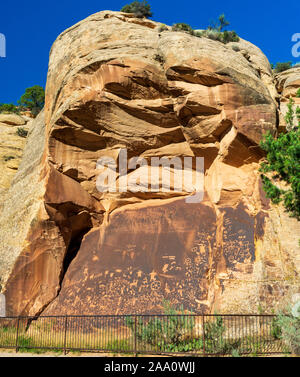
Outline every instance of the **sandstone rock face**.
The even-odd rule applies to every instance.
[[[1,214],[1,209],[5,196],[5,194],[9,188],[17,171],[20,164],[26,142],[26,138],[18,135],[17,130],[21,128],[28,132],[32,121],[28,118],[14,114],[0,114],[0,167],[1,171],[0,180],[0,212]]]
[[[238,53],[231,46],[207,39],[194,37],[182,32],[159,31],[159,24],[116,12],[104,11],[91,16],[59,35],[51,50],[47,83],[45,111],[35,120],[24,154],[21,166],[9,191],[0,222],[0,275],[10,314],[78,314],[153,313],[161,311],[163,300],[167,300],[176,306],[183,305],[197,313],[222,312],[256,313],[258,304],[270,311],[299,290],[300,261],[297,257],[300,226],[279,208],[273,208],[264,197],[258,172],[259,162],[263,155],[258,144],[264,132],[276,133],[278,125],[277,93],[269,63],[261,51],[249,42],[240,40]],[[97,160],[105,156],[117,158],[123,149],[127,149],[128,157],[143,157],[147,162],[152,157],[204,157],[205,181],[204,199],[199,203],[185,203],[189,192],[179,191],[100,193],[97,189]],[[127,174],[129,178],[144,167],[138,167]]]

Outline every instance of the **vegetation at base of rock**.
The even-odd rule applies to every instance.
[[[182,308],[178,310],[173,307],[165,300],[164,305],[164,314],[168,317],[156,317],[146,322],[139,319],[137,322],[130,316],[126,318],[126,324],[131,330],[136,332],[138,342],[150,345],[159,351],[166,352],[186,352],[195,351],[202,352],[203,348],[203,339],[205,339],[205,352],[213,354],[231,354],[235,349],[236,353],[241,342],[241,339],[235,340],[225,339],[225,333],[226,329],[224,325],[222,317],[218,316],[210,322],[205,323],[204,330],[204,334],[197,337],[192,335],[196,324],[195,317],[185,315],[187,314]]]
[[[42,109],[43,109],[45,100],[45,93],[44,89],[40,86],[36,85],[34,86],[26,89],[24,94],[18,102],[20,106],[22,106],[30,110],[33,116],[37,116]]]
[[[17,135],[21,137],[26,138],[28,134],[28,131],[26,130],[22,127],[18,127],[17,131],[16,132]]]
[[[128,13],[134,13],[137,18],[150,18],[154,15],[153,14],[151,11],[151,7],[148,3],[147,1],[135,1],[130,4],[125,5],[121,10],[121,12]]]
[[[280,134],[278,138],[274,138],[269,132],[260,144],[262,149],[266,151],[267,153],[266,161],[261,164],[261,172],[266,173],[272,173],[273,175],[271,179],[263,174],[261,175],[266,196],[271,199],[273,203],[277,204],[283,201],[286,210],[294,217],[300,220],[300,127],[293,129],[292,126],[294,121],[293,100],[290,99],[288,111],[286,115],[286,120],[291,128],[290,132]],[[287,189],[280,188],[276,183],[280,181],[288,185]],[[300,126],[300,110],[296,110],[299,126]]]
[[[300,312],[299,316],[295,316],[289,307],[286,314],[282,312],[278,314],[273,324],[277,327],[277,335],[288,347],[291,353],[296,355],[300,355]]]
[[[289,69],[292,67],[292,62],[290,61],[288,62],[279,62],[275,65],[274,70],[275,73],[280,73]]]
[[[11,103],[12,104],[0,104],[0,113],[13,113],[18,114],[20,111],[19,107]]]
[[[299,98],[300,98],[300,88],[299,88],[296,93],[296,97]]]

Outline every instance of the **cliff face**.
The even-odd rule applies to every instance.
[[[299,290],[300,261],[297,257],[300,226],[279,207],[272,207],[264,195],[258,172],[259,162],[263,155],[258,143],[266,131],[276,134],[278,126],[277,92],[269,63],[261,51],[250,43],[243,40],[225,45],[205,38],[198,38],[181,32],[159,31],[160,24],[148,20],[143,21],[121,13],[105,11],[94,15],[67,30],[58,37],[51,50],[47,83],[45,112],[36,119],[25,150],[21,166],[10,190],[0,220],[0,271],[2,290],[6,296],[9,314],[95,314],[160,312],[163,299],[198,312],[257,312],[258,305],[270,311]],[[140,156],[149,161],[151,157],[204,157],[205,177],[204,201],[198,203],[185,203],[189,192],[101,193],[96,188],[98,158],[105,156],[117,157],[125,147],[129,157]]]
[[[28,117],[14,114],[0,114],[0,168],[1,172],[0,179],[0,214],[2,205],[5,199],[5,195],[9,188],[17,171],[21,161],[26,141],[25,134],[18,134],[18,128],[28,132],[30,130],[32,119]]]

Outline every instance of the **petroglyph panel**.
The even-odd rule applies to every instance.
[[[139,313],[157,313],[161,312],[163,301],[167,300],[176,306],[182,305],[187,309],[191,309],[198,312],[208,309],[201,301],[206,301],[208,293],[208,285],[207,274],[210,268],[210,257],[216,246],[216,218],[214,209],[209,204],[186,204],[184,200],[178,200],[170,204],[162,206],[120,211],[111,217],[109,225],[92,231],[85,237],[78,254],[66,274],[60,295],[48,309],[47,313],[61,312],[62,308],[67,308],[68,314],[82,314],[88,307],[91,314],[101,314],[116,313],[120,314]]]
[[[224,227],[223,234],[223,252],[226,262],[227,267],[235,271],[237,263],[249,263],[254,262],[255,258],[254,232],[255,218],[247,213],[246,208],[240,203],[237,208],[225,208],[221,210],[224,211],[223,226]]]

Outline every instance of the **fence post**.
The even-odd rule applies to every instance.
[[[67,332],[68,318],[69,317],[65,316],[65,320],[64,333],[64,345],[63,347],[64,353],[65,356],[67,352],[66,347]]]
[[[202,331],[203,347],[203,356],[205,356],[205,326],[204,315],[202,315]]]
[[[17,325],[16,340],[16,353],[18,353],[18,349],[19,349],[18,345],[19,329],[20,321],[20,317],[18,317],[17,321]]]
[[[134,354],[136,358],[137,356],[137,317],[135,314],[135,318],[134,333]]]

